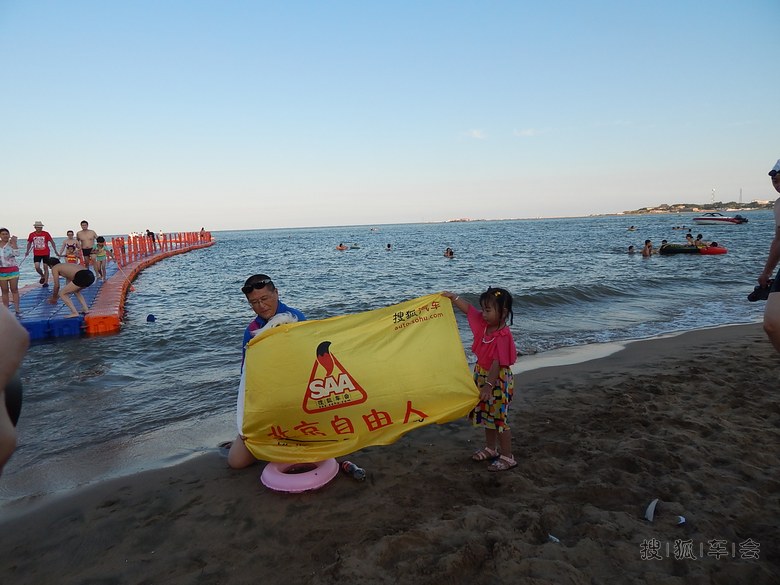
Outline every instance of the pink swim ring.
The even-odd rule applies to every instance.
[[[338,474],[339,465],[334,457],[323,461],[312,463],[289,463],[269,462],[262,471],[261,482],[270,489],[277,491],[292,493],[298,493],[321,488],[333,479]]]

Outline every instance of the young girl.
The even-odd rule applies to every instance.
[[[510,366],[515,363],[517,354],[515,343],[507,322],[513,323],[512,297],[506,289],[489,287],[479,298],[481,312],[459,296],[447,291],[441,294],[450,299],[455,307],[466,313],[474,338],[472,349],[477,359],[474,369],[474,379],[480,391],[480,401],[469,415],[473,425],[485,427],[486,446],[471,455],[474,461],[491,461],[488,471],[506,471],[517,466],[511,450],[511,435],[507,420],[508,408],[514,392],[514,379]]]
[[[67,263],[77,264],[78,263],[83,264],[83,257],[79,241],[74,236],[73,230],[67,230],[67,237],[63,242],[58,254],[59,257],[65,257]]]
[[[96,241],[97,243],[95,248],[92,253],[95,257],[94,262],[95,269],[98,279],[106,280],[106,266],[108,257],[113,258],[113,255],[110,250],[106,247],[105,238],[102,236],[98,236]]]
[[[16,254],[18,247],[16,236],[11,236],[8,228],[0,228],[0,289],[2,293],[2,303],[6,308],[10,307],[10,301],[12,297],[17,317],[20,315],[19,296],[18,290],[19,270]]]

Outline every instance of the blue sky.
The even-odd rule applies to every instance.
[[[780,4],[777,0],[713,1],[470,1],[135,1],[131,2],[0,0],[0,223],[22,237],[39,218],[57,238],[85,217],[100,234],[135,230],[236,229],[439,221],[457,218],[512,218],[589,215],[676,202],[703,202],[740,200],[775,198],[766,174],[780,156]]]

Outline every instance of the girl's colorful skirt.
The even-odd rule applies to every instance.
[[[499,371],[499,376],[496,384],[493,389],[493,395],[489,401],[480,401],[469,414],[469,418],[474,426],[481,426],[502,432],[510,428],[507,421],[508,407],[512,399],[514,391],[514,377],[509,367],[502,367]],[[475,363],[473,376],[475,381],[478,385],[486,379],[488,371]]]
[[[5,281],[9,281],[20,277],[19,269],[17,265],[12,267],[0,267],[0,280]]]

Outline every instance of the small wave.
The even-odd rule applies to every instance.
[[[582,302],[602,302],[613,299],[632,295],[630,291],[614,286],[602,284],[588,285],[577,284],[575,285],[560,285],[553,288],[527,294],[522,294],[515,297],[515,302],[520,306],[529,306],[548,307],[578,304]]]

